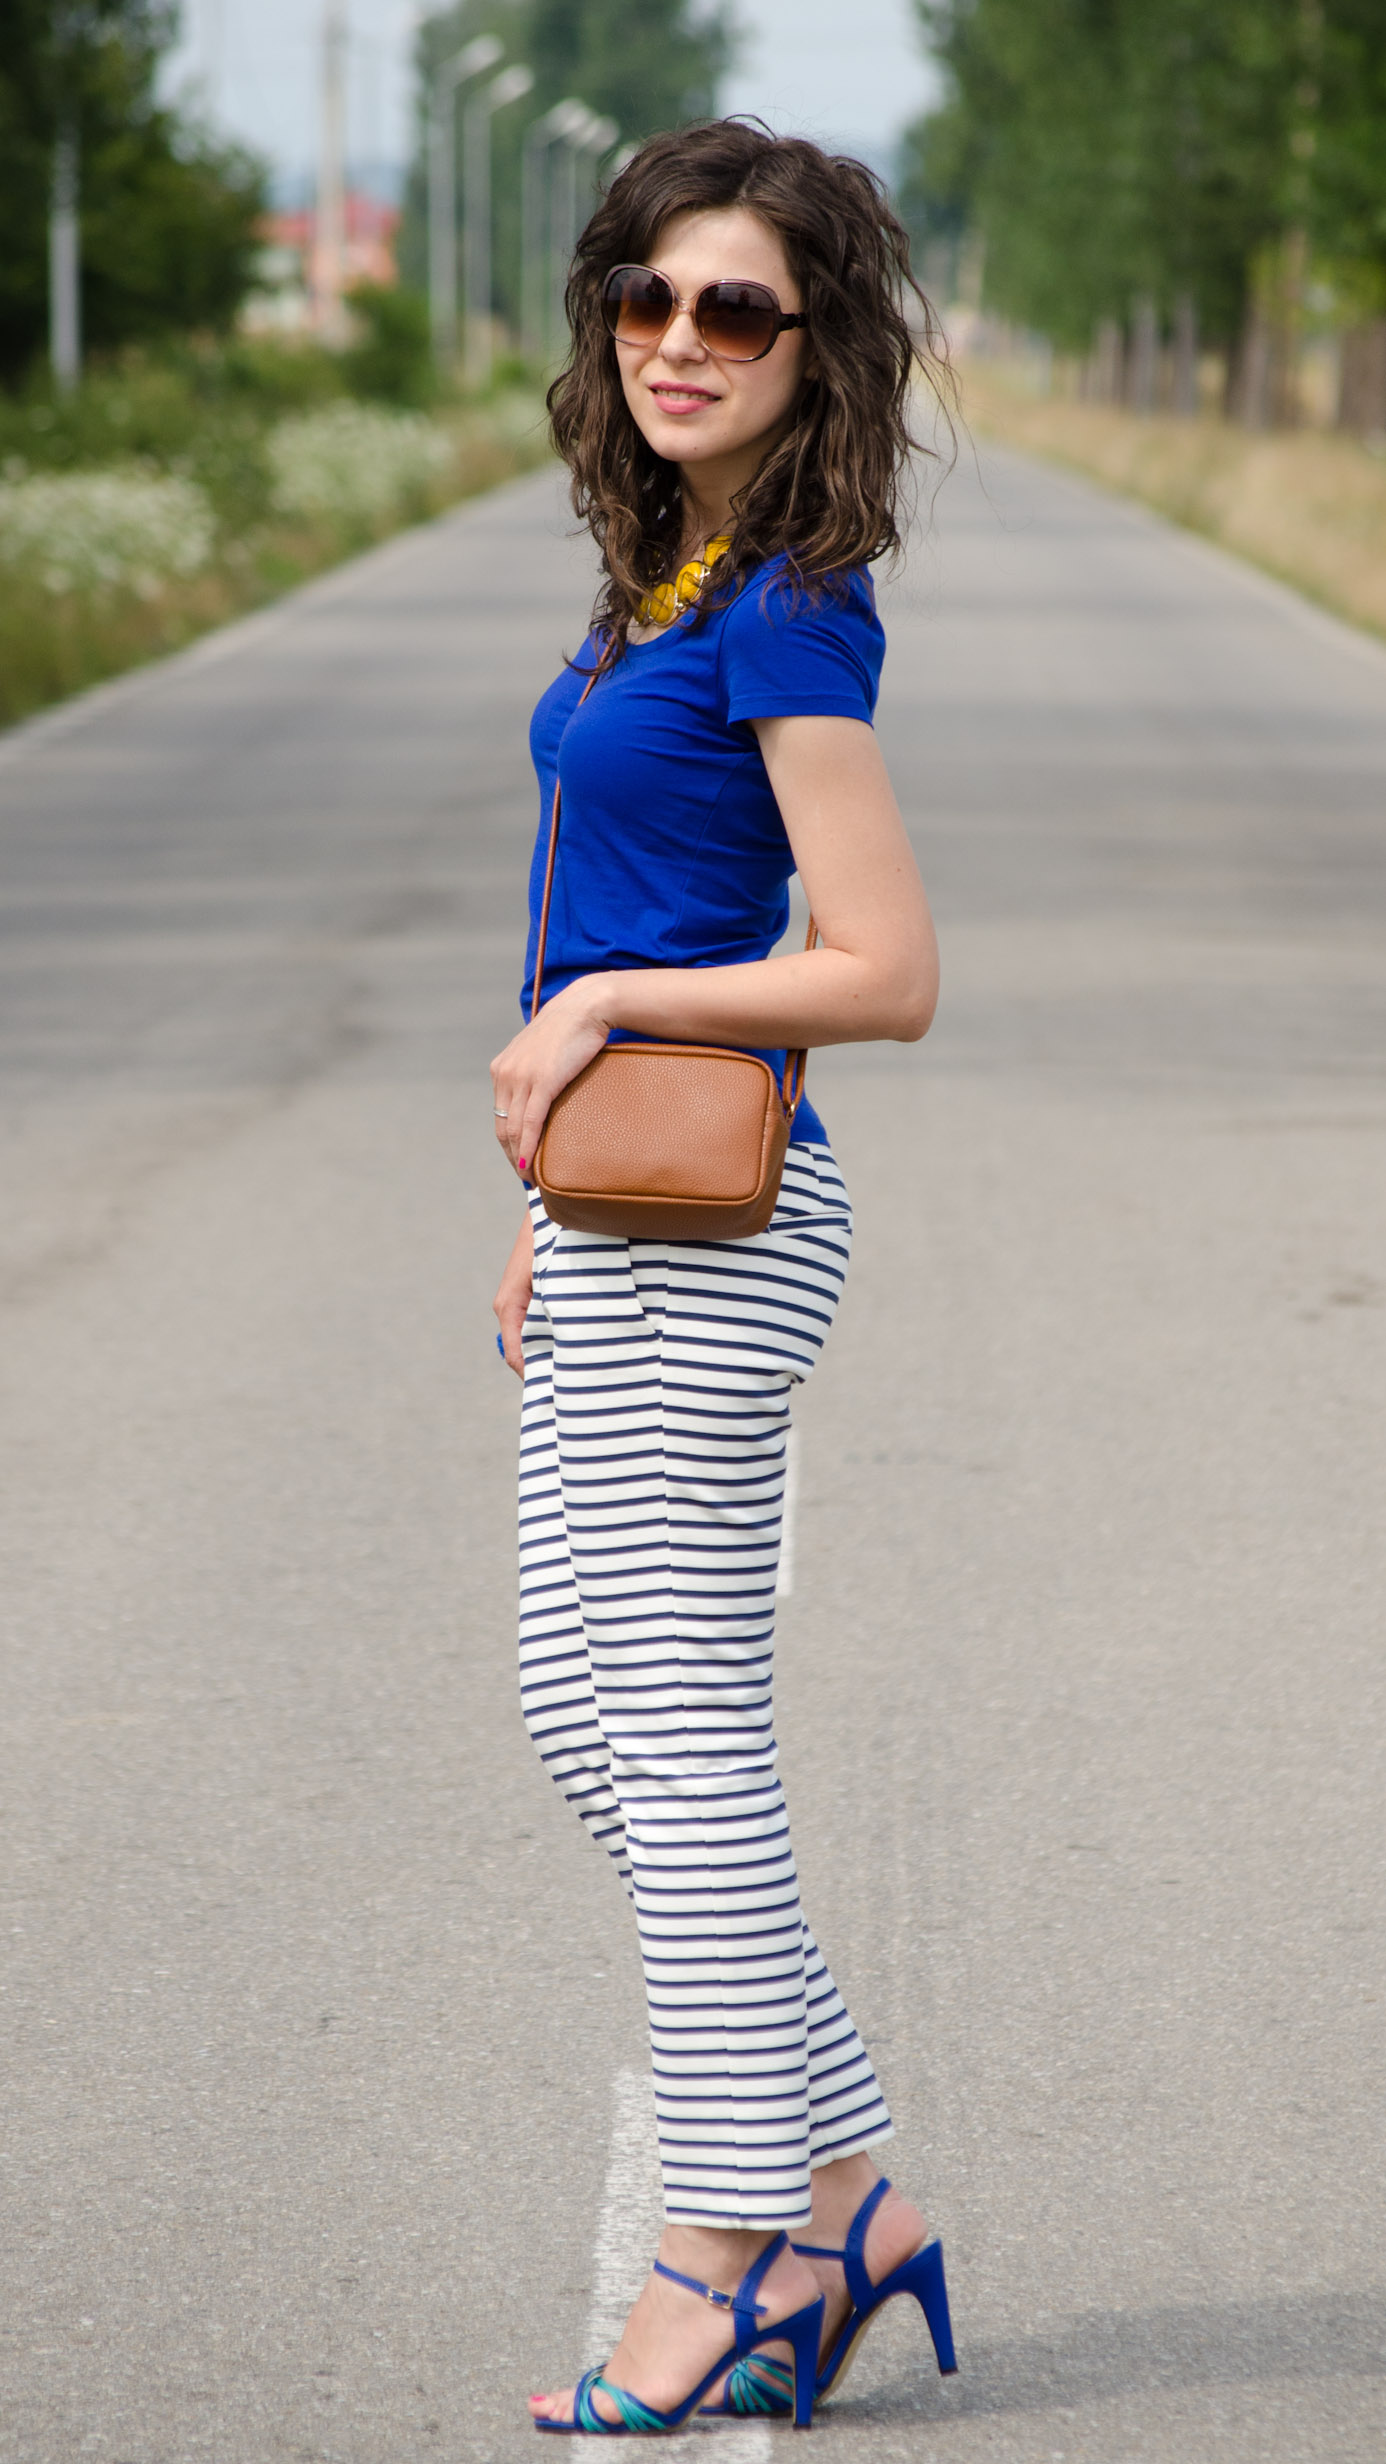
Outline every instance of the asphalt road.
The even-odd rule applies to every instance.
[[[0,748],[4,932],[3,1102],[5,2222],[0,2244],[4,2464],[384,2464],[529,2456],[524,2391],[572,2375],[620,2291],[642,2168],[643,2001],[624,1902],[530,1757],[513,1698],[512,1472],[518,1395],[496,1361],[487,1306],[517,1211],[492,1145],[485,1062],[511,1025],[532,804],[524,721],[585,612],[588,566],[543,475],[398,543],[247,631]],[[896,2170],[945,2233],[963,2373],[941,2384],[912,2319],[890,2317],[814,2435],[831,2456],[1045,2464],[1377,2464],[1386,2449],[1382,1919],[1383,1331],[1386,1327],[1386,657],[1229,563],[1073,481],[995,455],[944,490],[937,534],[893,591],[881,730],[941,919],[946,989],[928,1044],[816,1057],[811,1076],[859,1205],[858,1257],[833,1345],[803,1401],[795,1588],[782,1613],[780,1728],[807,1901],[897,2108]],[[786,2432],[752,2431],[695,2452],[765,2458]]]

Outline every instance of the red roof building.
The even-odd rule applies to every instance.
[[[401,218],[400,208],[363,193],[348,190],[345,199],[345,236],[338,284],[333,284],[318,241],[316,208],[266,215],[260,226],[262,249],[257,286],[248,303],[243,321],[251,330],[291,332],[317,331],[330,320],[329,300],[361,284],[392,286],[398,279],[395,249]]]

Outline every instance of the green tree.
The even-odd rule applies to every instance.
[[[0,254],[0,378],[12,381],[44,351],[48,313],[48,216],[55,138],[64,120],[75,130],[79,149],[83,325],[87,344],[98,349],[189,328],[225,328],[252,280],[257,221],[264,204],[262,170],[242,151],[217,145],[154,98],[154,72],[174,30],[171,14],[152,0],[82,0],[82,5],[54,6],[52,0],[6,0],[0,16],[0,208],[7,238]]]
[[[948,79],[945,105],[909,133],[904,170],[906,203],[920,225],[964,218],[986,236],[987,296],[997,307],[1073,348],[1086,342],[1098,316],[1125,317],[1134,294],[1150,295],[1167,314],[1180,294],[1193,298],[1205,336],[1229,343],[1240,329],[1257,258],[1283,227],[1303,0],[915,0],[923,30]]]
[[[1319,91],[1308,133],[1313,140],[1308,169],[1310,233],[1319,255],[1361,305],[1378,313],[1386,308],[1386,20],[1379,0],[1333,0],[1323,16],[1312,76]]]
[[[357,286],[347,298],[357,326],[357,338],[341,358],[342,374],[354,393],[410,408],[426,408],[435,398],[437,390],[426,303],[414,292],[403,287],[366,284]]]

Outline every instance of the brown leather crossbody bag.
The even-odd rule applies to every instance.
[[[782,1081],[764,1060],[734,1049],[651,1041],[609,1043],[559,1094],[550,1109],[531,1169],[548,1214],[559,1226],[621,1237],[734,1240],[764,1231],[775,1209],[793,1119],[803,1094],[806,1051],[787,1053]],[[560,792],[556,781],[529,1018],[538,1016],[559,831]],[[806,949],[815,947],[818,929],[810,917]]]

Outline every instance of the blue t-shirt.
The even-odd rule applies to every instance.
[[[868,573],[855,570],[815,600],[793,585],[778,559],[748,576],[736,597],[695,626],[688,618],[627,652],[578,708],[596,657],[596,637],[540,698],[529,739],[541,790],[541,819],[530,876],[530,926],[522,1004],[528,1018],[555,780],[562,776],[562,813],[542,991],[545,1000],[582,975],[606,969],[728,965],[765,958],[786,929],[793,856],[750,720],[775,716],[828,715],[872,721],[885,645]],[[822,1123],[805,1098],[791,1134],[800,1143],[824,1139]],[[761,1056],[781,1071],[785,1055],[766,1051]]]

